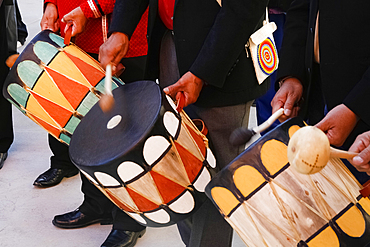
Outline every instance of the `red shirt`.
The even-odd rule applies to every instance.
[[[86,52],[98,54],[99,52],[99,47],[106,41],[108,32],[108,26],[111,18],[111,14],[113,11],[115,0],[44,0],[44,3],[51,3],[55,4],[58,10],[59,20],[65,15],[77,7],[81,7],[81,9],[88,20],[84,31],[76,36],[74,43]],[[148,15],[148,9],[143,15],[134,33],[131,38],[129,50],[125,57],[133,57],[147,55],[147,39],[146,39]],[[65,37],[64,29],[66,24],[60,21],[60,32],[62,37]]]
[[[174,10],[175,0],[158,0],[158,9],[159,15],[161,19],[165,25],[168,29],[173,30],[173,20]]]

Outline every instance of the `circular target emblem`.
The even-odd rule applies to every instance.
[[[276,48],[274,44],[270,38],[266,38],[263,42],[259,44],[257,48],[258,53],[258,62],[261,69],[266,75],[270,75],[271,74],[276,70],[278,62],[277,59],[277,53]]]

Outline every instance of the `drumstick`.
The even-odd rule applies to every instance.
[[[255,134],[260,133],[265,130],[273,124],[279,117],[283,115],[284,111],[283,107],[273,114],[263,123],[262,124],[251,129],[246,128],[242,127],[235,130],[233,132],[230,136],[229,141],[231,145],[235,146],[239,146],[244,144],[248,142]]]
[[[103,112],[105,113],[109,111],[113,108],[114,104],[114,100],[112,92],[112,65],[110,64],[109,63],[106,67],[105,87],[105,94],[103,94],[99,102],[99,105]]]
[[[323,131],[314,126],[305,126],[295,132],[289,141],[288,146],[288,151],[287,153],[289,162],[292,167],[299,172],[305,174],[312,174],[318,172],[325,167],[328,162],[330,158],[342,158],[349,159],[355,157],[358,153],[349,152],[337,149],[330,146],[329,140]]]

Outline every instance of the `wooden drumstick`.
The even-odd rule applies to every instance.
[[[349,152],[337,149],[331,147],[329,140],[323,131],[318,128],[314,126],[305,126],[296,131],[293,135],[289,141],[288,146],[288,150],[287,154],[290,165],[297,171],[304,174],[313,174],[319,171],[325,167],[328,162],[330,158],[342,158],[349,159],[355,157],[358,153]]]
[[[239,146],[244,144],[248,142],[255,134],[260,133],[265,130],[273,124],[279,117],[283,115],[284,111],[283,107],[273,114],[263,123],[262,124],[251,129],[245,128],[244,127],[234,130],[229,139],[230,144],[234,146]]]
[[[114,100],[112,92],[112,65],[110,64],[109,63],[106,67],[105,87],[105,94],[103,94],[99,102],[99,105],[102,110],[104,113],[108,112],[113,108],[114,104]]]
[[[13,66],[19,56],[19,54],[14,54],[10,56],[6,59],[6,65],[10,68]]]

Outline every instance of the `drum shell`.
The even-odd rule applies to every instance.
[[[68,46],[64,45],[64,39],[48,30],[44,30],[34,37],[24,49],[12,67],[4,83],[3,92],[5,98],[9,101],[23,113],[43,128],[57,139],[65,144],[69,144],[70,139],[76,127],[87,112],[99,99],[101,92],[104,88],[105,73],[98,62],[72,43]],[[113,77],[113,89],[124,83],[119,78]]]
[[[241,237],[248,246],[365,246],[370,242],[369,199],[361,196],[359,192],[361,186],[339,159],[331,159],[326,167],[319,174],[306,175],[300,174],[290,167],[287,158],[287,146],[291,135],[300,127],[306,126],[300,118],[294,118],[280,125],[256,141],[211,180],[206,189],[206,194],[213,202],[220,212]]]
[[[159,227],[171,225],[190,216],[203,202],[206,198],[203,192],[205,185],[209,182],[215,162],[208,162],[215,159],[208,147],[206,140],[194,126],[190,126],[186,114],[177,112],[173,103],[153,81],[138,81],[113,90],[115,105],[112,111],[104,114],[98,105],[94,106],[81,122],[72,138],[70,148],[70,156],[72,161],[109,199],[143,225]],[[198,144],[187,149],[200,151],[193,156],[199,157],[190,169],[183,157],[184,151],[188,155],[187,151],[181,149],[183,137],[190,131],[197,133],[194,138]],[[149,158],[146,150],[151,148],[150,142],[157,139],[168,143],[168,147],[161,149],[155,149],[156,158]],[[180,213],[173,210],[172,206],[185,197],[193,201],[193,205]],[[112,131],[117,131],[110,134],[106,127],[110,120],[117,116],[122,116],[121,121]],[[168,128],[166,116],[170,116],[175,124]],[[142,118],[142,114],[150,120],[142,120],[139,127],[135,119]],[[98,132],[101,138],[91,139],[93,134]],[[137,135],[138,139],[126,135],[132,130],[133,135]],[[197,181],[202,181],[203,188],[197,187]],[[148,103],[142,101],[149,98],[156,98]],[[165,217],[159,219],[150,215],[161,215]],[[140,95],[134,96],[136,90],[140,91]],[[129,102],[123,106],[122,100]],[[130,170],[137,170],[134,174]],[[102,148],[109,145],[111,148]],[[176,174],[171,172],[177,169]],[[148,96],[144,91],[148,90]],[[169,189],[163,189],[168,185]],[[209,178],[204,180],[204,176]]]

